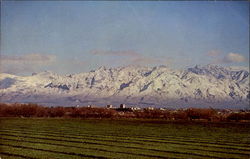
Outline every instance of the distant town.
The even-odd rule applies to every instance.
[[[23,118],[28,117],[49,118],[53,118],[57,117],[62,118],[106,118],[117,119],[122,118],[155,119],[160,119],[170,121],[181,121],[179,120],[188,121],[205,121],[224,122],[231,121],[250,122],[250,110],[240,110],[224,109],[202,108],[192,108],[178,109],[158,108],[150,107],[142,108],[135,106],[127,106],[124,104],[120,104],[120,106],[114,106],[110,104],[105,107],[99,107],[91,105],[85,106],[80,106],[80,105],[69,107],[64,107],[60,106],[54,107],[48,107],[30,103],[28,104],[15,103],[13,104],[0,103],[0,117],[19,117]]]

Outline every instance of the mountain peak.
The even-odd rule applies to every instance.
[[[214,65],[205,65],[207,66],[196,65],[195,67],[189,68],[185,71],[172,70],[165,66],[149,67],[144,67],[130,66],[108,69],[105,67],[101,67],[94,71],[76,74],[69,76],[64,76],[56,74],[50,71],[44,71],[32,76],[9,76],[1,74],[0,83],[0,98],[2,102],[33,102],[50,105],[74,105],[76,100],[81,104],[93,104],[97,105],[114,104],[118,104],[122,103],[143,106],[153,105],[158,106],[170,106],[183,107],[187,105],[198,106],[207,106],[222,107],[239,106],[243,107],[248,105],[249,99],[249,73],[245,71],[233,71],[229,69]]]
[[[100,70],[106,70],[106,67],[105,66],[101,66],[97,69]]]

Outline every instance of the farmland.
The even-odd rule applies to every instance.
[[[92,158],[250,158],[250,123],[219,123],[197,122],[172,122],[160,120],[132,119],[88,119],[38,118],[0,118],[1,125],[0,134],[0,155],[2,159],[9,158]]]

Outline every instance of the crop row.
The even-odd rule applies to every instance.
[[[140,138],[145,139],[157,139],[161,140],[162,139],[164,140],[169,138],[173,139],[179,139],[183,140],[184,139],[188,139],[197,141],[197,139],[200,141],[205,141],[203,142],[211,141],[211,137],[209,138],[201,137],[203,138],[198,137],[184,136],[164,135],[166,136],[147,135],[134,135],[132,136],[134,137],[129,136],[130,134],[124,135],[123,133],[123,135],[112,132],[108,132],[109,135],[105,134],[104,136],[103,131],[91,133],[92,131],[83,130],[79,130],[75,128],[74,132],[72,134],[72,129],[74,128],[62,128],[59,130],[54,130],[53,127],[41,128],[40,126],[41,130],[39,130],[39,132],[36,130],[29,130],[29,132],[37,133],[41,133],[42,132],[47,133],[62,134],[62,133],[70,135],[78,134],[82,134],[84,136],[88,136],[90,133],[96,136],[105,137],[116,137],[127,138],[128,136],[132,139]],[[239,143],[239,139],[243,139],[241,138],[235,138],[233,139],[237,141],[229,141],[228,142],[228,138],[219,137],[221,138],[215,140],[221,143],[232,144],[241,144],[243,143]],[[18,130],[16,126],[15,129],[9,128],[11,129],[1,129],[4,130],[8,130],[15,131],[17,130],[24,131],[24,128]],[[250,144],[250,142],[247,140],[245,144]],[[27,132],[27,129],[25,129],[25,132]],[[232,140],[232,138],[230,139]],[[58,132],[55,132],[56,131]]]
[[[24,158],[48,158],[52,159],[57,158],[63,159],[72,158],[76,159],[85,158],[135,158],[139,159],[162,158],[190,158],[194,159],[199,158],[250,158],[249,124],[239,123],[225,125],[227,124],[191,123],[152,123],[151,121],[131,120],[98,120],[94,119],[90,120],[72,119],[35,119],[26,118],[22,119],[18,118],[0,118],[0,155],[3,159]]]
[[[40,145],[42,144],[37,145],[33,143],[28,146],[25,144],[23,142],[18,145],[17,141],[12,144],[7,144],[7,146],[17,147],[25,149],[36,150],[51,152],[56,153],[60,153],[60,151],[56,151],[52,149],[62,149],[62,147],[59,147],[57,144],[54,148],[52,147],[53,145],[49,143],[48,145]],[[182,152],[168,151],[168,153],[165,152],[164,154],[160,155],[143,155],[137,152],[136,150],[138,156],[142,156],[148,158],[165,158],[171,156],[170,154],[183,155],[187,155],[190,157],[191,154],[192,158],[195,158],[197,157],[202,158],[220,158],[214,156],[202,154],[195,154],[188,152]],[[77,150],[76,149],[72,150],[74,147],[67,146],[67,153],[63,153],[61,154],[75,155],[79,156],[79,153],[77,153],[75,152],[79,151],[77,152],[82,151],[85,153],[86,152],[86,148]],[[96,154],[101,154],[106,157],[103,152],[102,154],[101,151],[92,151],[93,154],[93,152]],[[112,152],[111,150],[112,153],[109,152],[108,154],[110,154],[117,156],[121,156],[119,155],[115,155],[118,152]],[[125,154],[127,157],[129,153],[125,153]],[[38,148],[41,147],[43,147],[42,148]],[[43,149],[45,148],[46,146],[46,149]],[[107,157],[110,158],[110,156]],[[108,152],[107,150],[106,152]],[[86,154],[82,154],[84,155]],[[137,156],[136,158],[138,158]]]
[[[228,144],[233,143],[231,144],[242,143],[250,144],[250,138],[242,138],[240,133],[237,135],[233,136],[222,133],[220,134],[222,135],[216,134],[216,136],[195,136],[191,137],[190,134],[183,134],[179,135],[173,134],[172,135],[168,134],[167,135],[161,134],[163,135],[157,134],[150,134],[152,135],[146,134],[140,135],[123,132],[122,134],[114,130],[109,129],[107,134],[111,136],[124,137],[132,136],[137,138],[153,138],[153,139],[157,137],[159,139],[164,138],[162,139],[169,138],[173,138],[186,139],[186,138],[195,140],[199,139],[199,141],[205,141],[203,142],[210,141],[213,137],[217,141],[224,144],[224,143]],[[42,130],[42,131],[47,130],[52,131],[50,130],[66,133],[72,133],[72,130],[74,130],[74,134],[80,134],[84,133],[84,135],[87,134],[92,134],[103,135],[103,131],[108,131],[106,130],[99,129],[89,130],[84,127],[85,126],[79,127],[71,126],[62,126],[58,127],[52,126],[43,127],[39,126],[38,128],[34,128],[35,125],[30,125],[26,127],[24,126],[13,125],[10,127],[19,128],[25,131],[31,127],[35,131],[37,131],[36,129],[40,129],[38,131]],[[40,124],[36,123],[36,126]],[[241,139],[245,139],[245,141],[243,140]]]
[[[0,144],[0,145],[5,146],[17,148],[26,149],[40,151],[49,152],[53,153],[64,154],[74,156],[85,157],[92,158],[105,159],[106,157],[99,156],[95,155],[90,155],[79,153],[72,152],[60,151],[48,149],[36,148],[35,147],[31,145],[32,146],[25,146],[13,144],[1,143]]]
[[[65,146],[79,148],[91,149],[99,151],[108,151],[106,150],[96,148],[92,148],[88,147],[87,148],[83,146],[71,144],[52,142],[48,140],[47,141],[45,140],[27,140],[27,138],[23,137],[24,139],[20,139],[20,138],[23,138],[19,136],[18,140],[14,138],[7,138],[3,135],[4,136],[3,140],[7,140],[24,142],[35,143],[46,144],[50,144],[60,146]],[[237,155],[244,156],[249,156],[250,154],[249,152],[248,154],[245,152],[229,152],[225,151],[213,150],[206,149],[206,150],[199,148],[192,148],[184,147],[184,149],[186,149],[196,151],[203,151],[217,153],[224,153]],[[120,151],[110,151],[109,149],[109,152],[118,153],[132,154],[134,155],[145,156],[147,155],[136,153],[132,153],[128,151],[124,152]],[[161,150],[157,151],[160,152],[165,152],[167,151]],[[147,156],[156,157],[153,155],[149,155]]]
[[[23,140],[19,140],[13,139],[1,138],[4,140],[18,142],[24,142],[28,143],[41,144],[53,145],[57,146],[61,146],[73,148],[86,149],[97,151],[109,152],[110,153],[122,154],[131,155],[140,156],[154,158],[165,158],[161,156],[147,154],[146,156],[146,154],[138,153],[129,152],[117,151],[107,150],[98,148],[94,148],[88,147],[78,146],[63,144],[59,144],[51,142],[52,143],[47,142],[31,141]]]
[[[79,140],[75,140],[59,139],[44,137],[35,137],[27,136],[15,135],[11,135],[14,136],[15,136],[19,138],[21,137],[28,138],[38,139],[45,140],[57,141],[68,142],[88,144],[102,145],[107,146],[111,146],[123,148],[128,148],[140,150],[147,150],[154,151],[158,153],[160,152],[164,152],[173,153],[173,151],[160,150],[159,148],[155,149],[143,148],[144,147],[127,146],[122,146],[118,144],[117,145],[114,143],[113,142],[108,144],[107,143],[99,142],[101,143],[95,142],[83,141]],[[210,152],[223,153],[227,153],[226,151],[222,152],[220,151],[216,151],[206,150],[206,152]],[[205,150],[199,149],[192,149],[193,151],[195,150],[195,152],[203,151]],[[232,154],[243,155],[247,155],[249,154],[239,153],[229,153]],[[183,149],[182,148],[182,152],[178,152],[176,153],[185,154],[191,154],[187,152],[185,153],[183,153]],[[187,143],[186,146],[190,146],[191,143]],[[1,134],[4,135],[11,136],[10,134]],[[177,144],[179,143],[175,143],[173,144]],[[98,141],[97,138],[96,141]],[[196,155],[198,154],[193,154]],[[124,145],[123,143],[122,145]],[[183,145],[182,143],[181,145]],[[204,158],[204,155],[203,156]]]
[[[30,157],[23,155],[17,154],[5,152],[1,152],[0,150],[0,156],[4,158],[8,158],[7,157],[10,159],[10,158],[17,159],[21,158],[30,159],[38,159],[34,157]]]
[[[163,136],[149,135],[143,134],[145,135],[138,135],[130,134],[124,135],[124,132],[122,135],[117,133],[113,133],[109,131],[108,133],[104,134],[103,131],[97,132],[92,130],[92,131],[83,130],[74,128],[69,128],[65,127],[58,130],[53,129],[53,127],[43,128],[40,127],[40,130],[33,129],[31,130],[22,128],[22,129],[15,128],[15,129],[10,128],[8,129],[3,129],[1,130],[20,131],[31,132],[35,134],[36,133],[41,133],[52,134],[50,133],[57,134],[66,134],[71,136],[75,136],[77,133],[77,136],[92,137],[100,137],[105,138],[105,137],[109,138],[110,137],[118,139],[120,138],[124,139],[135,140],[141,140],[139,139],[146,140],[162,140],[173,139],[185,141],[195,142],[199,141],[199,143],[210,143],[214,144],[233,145],[245,146],[250,145],[250,138],[237,138],[231,139],[220,137],[219,139],[216,135],[216,138],[195,137],[187,136],[183,136],[177,135],[179,136],[169,135],[170,134]],[[242,140],[245,139],[245,141]],[[71,131],[74,130],[73,132]]]
[[[0,130],[3,132],[13,132],[25,134],[30,135],[44,135],[52,137],[59,137],[75,139],[95,140],[99,139],[99,141],[107,141],[107,142],[111,141],[111,142],[115,140],[117,142],[127,143],[142,144],[150,145],[153,143],[157,143],[161,144],[170,143],[170,141],[174,142],[191,143],[197,143],[201,145],[205,144],[206,146],[211,145],[220,146],[228,148],[233,147],[233,148],[242,150],[241,147],[250,151],[250,147],[248,143],[231,143],[233,142],[226,143],[222,143],[218,141],[217,142],[207,141],[201,140],[197,138],[192,139],[188,138],[177,138],[173,136],[162,138],[156,138],[136,137],[130,137],[126,136],[125,138],[121,137],[116,137],[109,135],[100,135],[80,134],[74,133],[68,134],[66,135],[61,132],[47,131],[39,131],[41,132],[27,131],[23,132],[20,130]]]

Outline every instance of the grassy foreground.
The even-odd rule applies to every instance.
[[[0,157],[3,159],[16,158],[44,158],[49,159],[58,158],[62,159],[75,158],[139,158],[232,158],[250,158],[250,123],[218,123],[196,122],[170,122],[158,120],[130,119],[115,120],[107,119],[97,120],[99,119],[61,119],[55,118],[51,119],[27,118],[0,118]]]

